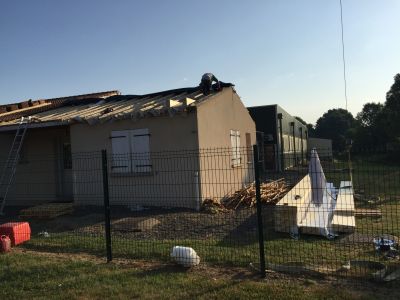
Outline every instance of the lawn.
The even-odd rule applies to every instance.
[[[293,239],[287,234],[281,234],[274,231],[273,215],[270,210],[273,210],[273,206],[264,206],[265,217],[264,222],[266,262],[275,264],[302,263],[315,267],[325,267],[334,270],[339,268],[351,260],[359,260],[378,261],[392,268],[398,268],[398,260],[388,260],[374,250],[372,239],[375,235],[386,234],[400,236],[400,178],[399,167],[355,160],[353,164],[354,171],[353,176],[355,192],[361,194],[362,199],[357,199],[356,208],[370,208],[382,210],[382,218],[367,217],[363,218],[356,218],[356,233],[363,241],[347,239],[345,233],[332,241],[323,237],[302,235],[297,239]],[[201,222],[207,218],[194,218],[190,224],[190,228],[179,223],[171,229],[175,238],[167,237],[153,237],[149,231],[149,237],[136,238],[134,234],[124,236],[114,231],[112,236],[113,254],[115,258],[146,259],[168,261],[170,252],[173,246],[179,245],[193,247],[201,257],[202,261],[212,265],[246,267],[251,263],[258,264],[259,260],[258,237],[255,228],[255,215],[244,214],[228,221],[226,215],[222,214],[208,216],[216,219],[216,227],[221,229],[225,236],[213,236],[197,238],[181,238],[188,232],[204,231],[204,226]],[[104,234],[101,230],[88,233],[69,231],[51,232],[49,237],[43,237],[34,232],[31,240],[23,246],[27,249],[54,252],[84,252],[96,255],[100,257],[105,257],[105,247]],[[326,177],[337,185],[342,180],[347,180],[348,173],[336,171],[344,168],[347,164],[340,162],[326,169]],[[221,228],[227,222],[232,222],[237,227],[233,230]],[[162,222],[164,217],[162,214],[155,216]],[[242,231],[236,229],[243,225],[247,224]],[[247,216],[252,219],[251,223],[247,220]],[[362,275],[369,277],[370,273]],[[177,215],[177,221],[181,216]]]
[[[218,269],[201,266],[192,270],[187,270],[176,266],[170,263],[143,263],[126,260],[107,264],[102,260],[86,255],[72,255],[68,256],[43,253],[34,253],[17,251],[10,254],[0,256],[0,299],[132,299],[136,298],[147,299],[378,299],[399,299],[400,291],[393,283],[380,286],[373,284],[366,286],[355,286],[343,283],[285,277],[274,273],[269,273],[269,279],[263,280],[259,279],[257,274],[248,269]]]

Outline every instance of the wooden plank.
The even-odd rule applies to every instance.
[[[355,217],[382,217],[382,213],[381,210],[377,209],[356,209],[355,212]]]

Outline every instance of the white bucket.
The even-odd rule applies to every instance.
[[[171,253],[171,257],[179,264],[184,266],[185,267],[190,267],[198,265],[200,262],[200,258],[195,251],[195,250],[189,247],[178,246],[174,246]]]

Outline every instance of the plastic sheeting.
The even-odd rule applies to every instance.
[[[311,185],[311,197],[309,205],[308,212],[302,226],[317,228],[319,229],[320,234],[329,238],[333,237],[332,224],[333,214],[336,201],[335,199],[336,191],[333,184],[327,183],[325,175],[316,149],[314,148],[311,152],[309,167],[309,173]]]

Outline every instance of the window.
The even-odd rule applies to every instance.
[[[240,143],[240,131],[236,130],[231,130],[230,133],[231,142],[232,152],[232,167],[240,166],[241,162]]]
[[[112,172],[117,173],[142,173],[151,172],[152,166],[150,160],[150,150],[149,139],[150,135],[148,129],[137,129],[133,130],[112,131],[111,135],[112,145]]]

